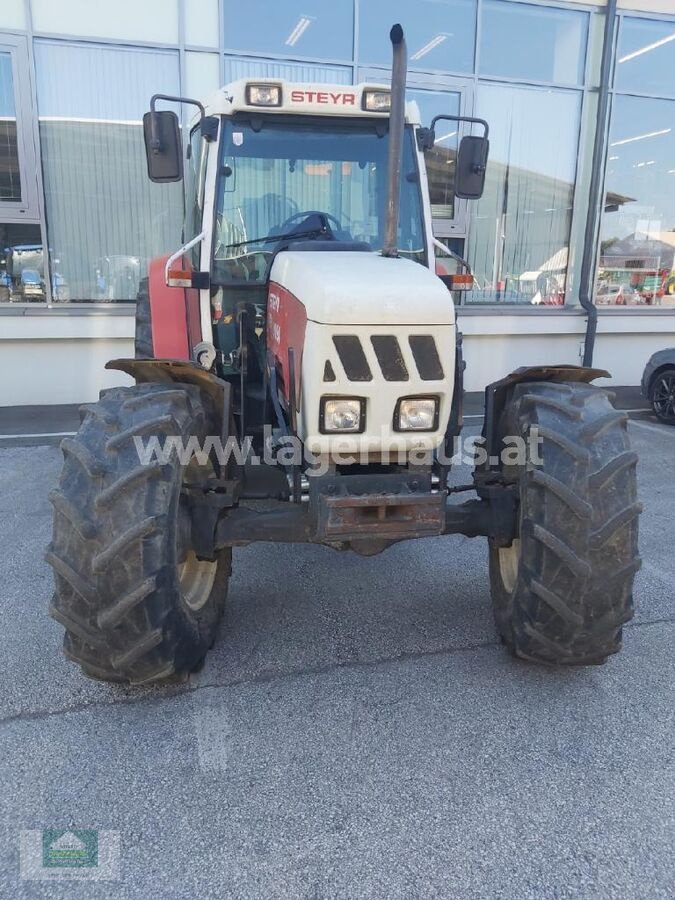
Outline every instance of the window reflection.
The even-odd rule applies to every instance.
[[[605,210],[602,221],[600,250],[596,289],[596,303],[601,304],[624,305],[675,305],[675,102],[616,95],[613,104],[606,182]]]
[[[454,191],[455,171],[458,143],[458,123],[441,120],[436,125],[436,142],[433,148],[425,153],[425,162],[433,218],[455,219],[455,200]],[[418,103],[422,123],[428,127],[437,114],[460,115],[460,94],[455,92],[437,92],[414,90],[408,92],[408,98]]]
[[[151,95],[156,92],[178,94],[178,59],[175,53],[96,48],[43,41],[35,41],[38,88],[39,122],[49,245],[52,271],[62,276],[69,289],[59,298],[80,302],[133,302],[136,298],[140,279],[146,274],[148,260],[179,245],[183,215],[182,184],[158,185],[148,181],[141,120]]]
[[[39,225],[33,225],[0,223],[0,303],[22,303],[41,302],[47,300],[45,277],[46,268]],[[52,293],[68,289],[61,277],[54,273],[52,285]]]
[[[405,31],[409,57],[408,65],[411,70],[469,72],[473,70],[476,5],[473,0],[405,0],[361,0],[359,7],[360,12],[359,31],[359,57],[362,64],[391,64],[391,45],[389,41],[389,26],[395,22],[401,23]]]
[[[583,80],[588,15],[583,12],[540,7],[517,3],[506,3],[502,0],[484,0],[482,10],[480,56],[480,73],[564,84],[581,84]]]
[[[675,21],[669,23],[643,19],[632,19],[627,17],[622,21],[615,74],[615,86],[621,90],[637,90],[641,92],[675,96],[675,89],[673,74],[675,67]]]
[[[17,135],[17,124],[11,54],[7,52],[0,52],[0,201],[21,201],[21,190]]]
[[[312,57],[328,59],[353,59],[353,0],[301,0],[286,0],[282,3],[272,3],[267,0],[250,0],[243,6],[230,0],[225,1],[225,26],[224,44],[229,49],[253,52],[269,52],[292,57]]]
[[[577,152],[577,141],[580,99],[576,93],[541,89],[479,84],[477,96],[477,114],[490,122],[490,150],[485,189],[482,199],[473,204],[468,244],[468,257],[476,277],[478,287],[467,295],[467,302],[504,302],[540,305],[563,305],[565,295],[569,241]]]

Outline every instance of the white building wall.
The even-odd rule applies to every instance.
[[[124,373],[104,369],[109,359],[133,356],[134,318],[130,315],[89,315],[34,315],[0,316],[0,406],[83,403],[95,400],[102,388],[132,383]],[[520,366],[564,363],[579,364],[585,329],[585,316],[572,312],[539,310],[526,313],[474,312],[459,309],[459,325],[464,335],[464,352],[467,363],[464,388],[469,392],[482,391],[488,383],[499,379]],[[600,313],[595,351],[594,366],[608,370],[613,378],[603,384],[638,385],[645,365],[652,353],[667,346],[675,346],[675,314],[652,310],[642,313],[613,310]]]
[[[233,65],[261,73],[265,66],[278,66],[283,60],[259,57],[226,54],[227,17],[223,0],[148,0],[143,4],[122,0],[113,6],[78,0],[2,0],[0,31],[8,40],[16,33],[24,37],[31,58],[29,80],[35,118],[40,104],[52,117],[94,114],[90,111],[45,108],[49,95],[44,83],[38,92],[33,56],[60,39],[73,60],[74,47],[80,55],[86,46],[111,51],[133,48],[141,55],[151,53],[152,87],[203,95],[225,79]],[[86,309],[14,305],[0,307],[0,406],[51,403],[76,403],[94,400],[102,388],[130,382],[128,376],[104,368],[109,358],[133,356],[133,311],[130,307],[96,306]],[[578,215],[574,222],[570,260],[568,309],[459,308],[460,324],[465,336],[466,390],[477,391],[519,366],[547,363],[579,363],[586,316],[572,305],[578,292],[578,267],[573,248],[580,248],[585,215]],[[629,309],[600,309],[594,364],[612,371],[613,384],[638,385],[645,362],[654,351],[675,344],[675,310]],[[675,16],[675,0],[619,0],[619,9]],[[593,128],[581,129],[587,145],[581,145],[576,204],[582,203],[586,189]],[[321,70],[339,70],[346,81],[358,71],[349,64],[338,67],[318,61],[287,63],[291,67],[308,67],[309,77],[318,78]],[[171,58],[176,84],[155,85],[157,60]],[[43,207],[41,167],[35,167],[40,207],[31,211],[31,222],[39,222],[44,236],[47,232]],[[104,112],[109,119],[140,119],[140,109]],[[564,0],[562,5],[605,6],[605,0]],[[129,91],[116,87],[105,95],[128,98]],[[143,84],[139,91],[144,104],[151,86]],[[96,100],[96,121],[103,116],[101,100]],[[33,123],[36,150],[40,145],[36,119]],[[594,110],[590,103],[584,114],[592,121]],[[62,249],[60,234],[55,244]]]
[[[459,312],[459,325],[464,335],[464,353],[467,364],[464,387],[468,391],[482,391],[487,384],[522,366],[549,364],[580,364],[586,325],[586,315],[540,310],[532,314],[501,315],[497,313],[479,315]],[[675,314],[651,310],[641,313],[612,310],[600,313],[594,356],[594,366],[610,371],[612,378],[602,383],[625,386],[639,385],[645,364],[653,353],[668,346],[675,346]]]
[[[84,316],[55,314],[51,311],[36,313],[29,309],[24,316],[0,315],[0,406],[83,403],[97,399],[100,389],[133,382],[126,374],[104,369],[109,359],[133,356],[134,318],[130,315],[88,314]]]

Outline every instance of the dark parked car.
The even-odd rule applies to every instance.
[[[662,421],[671,425],[675,425],[675,348],[660,350],[652,356],[645,367],[642,379],[642,390],[644,395],[649,401],[656,416]]]

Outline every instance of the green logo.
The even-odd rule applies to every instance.
[[[65,829],[45,829],[42,834],[42,845],[43,867],[74,868],[96,867],[98,863],[98,834],[97,830]]]

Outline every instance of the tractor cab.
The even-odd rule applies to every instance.
[[[456,366],[456,333],[452,296],[437,277],[424,151],[433,145],[433,130],[422,127],[416,103],[400,102],[400,126],[392,127],[392,87],[367,83],[354,86],[297,84],[272,79],[236,82],[220,90],[206,107],[198,103],[184,168],[176,113],[156,110],[157,96],[144,120],[149,176],[158,181],[179,179],[187,167],[185,243],[166,268],[166,283],[198,288],[185,299],[195,325],[187,349],[193,360],[206,362],[221,378],[233,379],[240,436],[250,435],[259,443],[269,416],[282,429],[288,424],[273,414],[278,399],[286,419],[294,407],[299,437],[309,451],[330,456],[332,432],[346,435],[349,448],[375,458],[395,445],[405,450],[437,447],[444,437],[450,415]],[[325,413],[327,393],[358,402],[359,413],[346,428],[337,427]],[[425,416],[409,435],[397,411],[401,397],[424,397]],[[481,138],[479,182],[484,176],[488,139]],[[471,138],[464,138],[459,157],[476,151]],[[422,345],[439,363],[419,362]],[[475,179],[474,164],[456,168]],[[156,293],[150,314],[162,302]],[[155,344],[152,355],[166,355]],[[458,195],[468,188],[457,182]]]
[[[200,123],[195,124],[191,148],[208,157],[200,165],[215,168],[213,219],[192,222],[192,231],[204,230],[206,236],[193,264],[209,272],[209,295],[213,345],[223,352],[223,372],[235,373],[239,340],[237,316],[241,303],[247,304],[261,334],[253,343],[260,369],[264,369],[266,349],[276,335],[267,327],[270,309],[270,283],[284,288],[286,277],[310,277],[309,271],[325,270],[326,278],[335,253],[378,255],[383,248],[387,187],[389,90],[360,85],[356,87],[292,85],[276,81],[250,83],[241,81],[222,90],[206,110],[206,117],[218,114],[218,141],[211,146],[199,139]],[[416,107],[408,105],[402,157],[397,247],[401,257],[427,266],[431,250],[425,226],[422,179],[425,175],[415,148],[413,128],[419,124]],[[304,307],[310,300],[302,289],[297,296]]]

